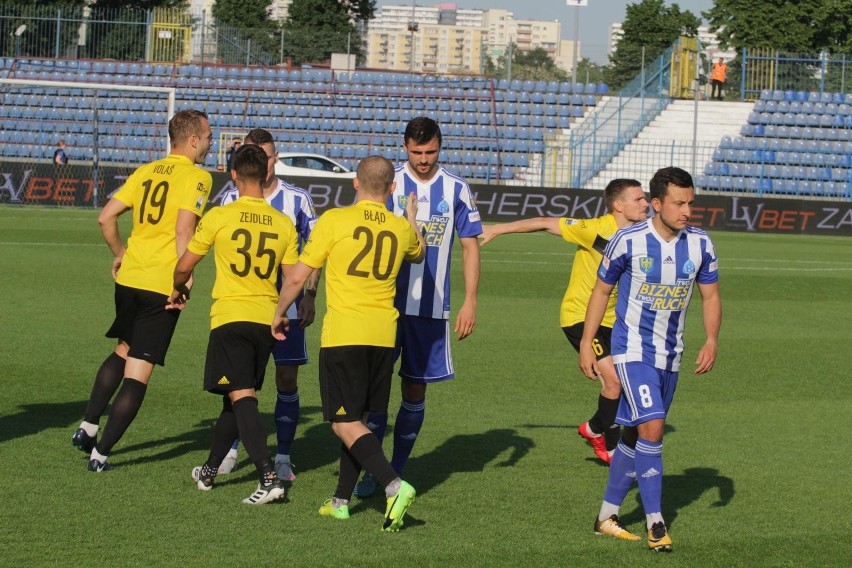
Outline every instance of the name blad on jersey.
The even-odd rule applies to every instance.
[[[263,225],[272,226],[272,215],[261,215],[256,213],[246,212],[240,212],[240,222],[245,223],[259,224]]]
[[[417,221],[418,227],[423,235],[426,246],[442,246],[445,237],[448,221],[448,219],[439,215],[433,215],[429,221]]]
[[[365,220],[375,222],[381,224],[385,222],[386,218],[386,213],[378,211],[364,210],[364,216]]]
[[[650,309],[660,311],[673,311],[686,309],[686,298],[688,294],[692,283],[688,280],[679,280],[673,285],[646,283],[642,284],[636,294],[636,299],[644,304]]]

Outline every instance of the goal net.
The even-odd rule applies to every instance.
[[[101,206],[135,168],[165,155],[169,148],[168,121],[175,111],[175,88],[61,81],[0,78],[0,117],[4,126],[0,133],[0,203],[88,206]],[[55,163],[54,154],[61,146],[67,158],[67,164]]]

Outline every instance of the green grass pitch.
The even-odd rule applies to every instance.
[[[112,319],[111,255],[101,239],[94,210],[0,207],[0,485],[0,564],[10,566],[326,566],[330,567],[653,566],[844,566],[852,559],[849,517],[852,383],[847,360],[852,330],[852,239],[716,233],[724,314],[717,365],[709,375],[693,376],[692,363],[703,336],[697,292],[688,319],[685,362],[664,440],[664,511],[674,542],[674,553],[663,558],[644,549],[646,545],[593,536],[592,527],[608,474],[576,432],[576,426],[592,414],[599,388],[581,375],[573,352],[558,326],[558,310],[573,256],[573,247],[545,234],[500,237],[483,249],[477,332],[453,346],[457,379],[429,389],[426,423],[405,476],[420,491],[400,534],[381,533],[383,499],[353,500],[349,522],[320,518],[316,509],[335,489],[338,443],[320,415],[316,363],[320,322],[309,330],[312,363],[301,370],[300,387],[303,413],[292,455],[298,477],[286,503],[253,508],[239,502],[255,488],[254,470],[242,451],[239,471],[221,478],[212,492],[198,492],[188,475],[205,458],[219,399],[201,391],[213,270],[212,258],[201,263],[192,300],[182,317],[165,368],[156,369],[142,410],[110,458],[117,468],[101,475],[88,473],[84,456],[70,445],[70,437],[81,418],[95,372],[113,344],[102,336]],[[644,516],[634,489],[622,509],[623,520],[644,537]],[[260,400],[271,447],[274,394],[270,375]],[[459,251],[453,265],[457,307],[461,288]],[[399,389],[395,385],[391,396],[391,422],[398,406]]]

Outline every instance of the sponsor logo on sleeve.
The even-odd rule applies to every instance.
[[[468,220],[471,222],[480,222],[480,215],[478,211],[475,210],[468,213]]]

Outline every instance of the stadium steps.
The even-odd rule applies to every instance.
[[[638,179],[646,189],[648,182],[658,168],[674,165],[688,170],[692,170],[692,148],[695,101],[675,100],[654,120],[639,133],[611,162],[586,184],[585,188],[602,190],[611,179],[624,177]],[[753,103],[700,101],[698,107],[696,171],[691,173],[695,176],[703,171],[705,165],[711,161],[713,152],[723,136],[736,137],[753,109]]]

